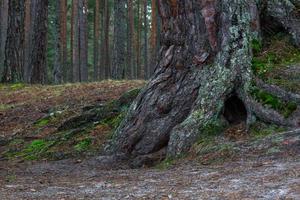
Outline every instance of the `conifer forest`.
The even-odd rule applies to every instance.
[[[223,199],[237,200],[246,199],[300,199],[300,0],[0,0],[0,200],[45,199],[65,200],[78,199],[152,199],[156,200]]]

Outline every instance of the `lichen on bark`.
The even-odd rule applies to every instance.
[[[221,119],[224,108],[224,102],[231,97],[235,96],[242,101],[247,112],[247,116],[245,122],[247,126],[254,122],[256,117],[266,121],[288,126],[297,126],[294,122],[286,120],[278,113],[262,106],[253,100],[249,93],[254,75],[251,70],[252,52],[252,40],[262,40],[261,26],[259,14],[265,9],[265,5],[261,5],[255,0],[248,1],[244,0],[200,1],[192,0],[180,1],[159,1],[160,13],[163,27],[162,31],[161,46],[159,61],[154,75],[131,106],[128,113],[123,122],[116,132],[114,140],[108,149],[109,153],[126,155],[130,158],[144,157],[166,149],[165,154],[169,156],[176,156],[187,152],[200,135],[205,131],[205,127]],[[274,14],[275,19],[282,20]],[[297,44],[297,38],[293,41]]]

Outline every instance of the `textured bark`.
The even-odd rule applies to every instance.
[[[61,37],[61,28],[60,30],[61,24],[61,14],[61,10],[60,4],[62,3],[58,0],[56,0],[55,4],[55,8],[56,12],[54,23],[54,49],[55,53],[54,60],[53,72],[54,82],[55,84],[59,84],[62,83],[63,74],[62,73],[62,57],[61,59],[62,54]]]
[[[5,54],[4,67],[2,77],[2,82],[18,82],[23,81],[24,59],[24,26],[25,0],[8,0],[8,13],[7,32],[7,36],[5,46]]]
[[[105,76],[106,79],[110,78],[111,74],[110,63],[110,59],[109,36],[109,31],[110,17],[110,13],[109,4],[108,0],[104,0],[104,33],[103,50],[103,62],[104,66]]]
[[[25,31],[25,35],[24,54],[25,58],[24,59],[24,81],[28,83],[30,83],[31,64],[32,43],[32,39],[33,25],[31,18],[32,18],[31,5],[31,0],[26,0],[25,3],[25,22],[24,27]]]
[[[88,81],[88,28],[88,24],[87,17],[88,13],[87,0],[79,0],[79,49],[80,69],[79,80],[82,81]]]
[[[127,40],[127,65],[126,74],[126,78],[133,79],[134,77],[134,67],[135,69],[134,60],[133,42],[134,40],[134,17],[133,6],[133,2],[132,0],[128,0],[127,3],[128,9],[128,13],[127,15],[128,19],[128,23],[127,27],[128,31]]]
[[[60,0],[60,38],[61,54],[61,58],[62,74],[62,78],[64,82],[67,82],[68,79],[69,69],[67,61],[68,57],[67,42],[67,4],[67,0]]]
[[[258,18],[257,5],[255,1],[234,0],[236,1],[224,0],[219,1],[205,0],[198,1],[194,0],[181,1],[177,0],[159,0],[159,9],[162,22],[162,35],[161,42],[162,46],[159,55],[159,61],[154,75],[131,106],[127,116],[116,132],[111,144],[107,150],[111,153],[118,154],[124,154],[132,158],[136,158],[157,152],[167,147],[167,155],[176,156],[188,151],[199,136],[211,125],[222,122],[222,118],[226,117],[224,110],[229,111],[226,106],[231,99],[238,99],[247,115],[243,119],[248,126],[254,121],[256,116],[265,121],[288,126],[298,126],[293,122],[285,119],[275,111],[264,108],[250,97],[249,93],[253,75],[251,69],[252,52],[251,45],[251,40],[256,37],[260,27],[254,27]],[[280,16],[273,19],[280,21]],[[232,101],[229,105],[236,103]],[[297,41],[297,37],[293,38]]]
[[[46,83],[47,73],[47,64],[46,60],[47,56],[46,57],[47,51],[47,35],[48,29],[47,25],[48,13],[48,0],[41,1],[37,0],[32,0],[32,14],[33,14],[32,18],[33,22],[32,45],[31,61],[30,80],[31,83],[38,83],[42,84]]]
[[[113,54],[112,73],[112,77],[115,79],[122,79],[124,78],[125,68],[126,62],[125,61],[126,51],[125,53],[126,47],[126,13],[125,6],[126,1],[122,0],[114,0],[114,35],[113,42],[114,40]]]
[[[143,16],[144,22],[144,53],[144,78],[147,79],[149,78],[150,71],[148,63],[148,18],[147,20],[148,14],[147,16],[148,8],[148,1],[146,0],[144,0],[143,5],[144,3],[144,18]]]
[[[7,30],[8,14],[8,0],[4,0],[0,1],[0,37],[0,74],[3,74],[4,67],[5,51],[5,47],[7,34]]]
[[[149,78],[153,75],[154,71],[154,67],[157,61],[157,56],[159,49],[159,38],[158,40],[159,32],[159,23],[158,8],[157,4],[158,0],[152,0],[151,3],[151,11],[152,9],[151,16],[151,23],[150,42],[150,53],[149,76],[150,74]]]
[[[95,81],[99,79],[99,67],[100,69],[99,63],[100,65],[99,61],[100,45],[99,43],[100,39],[100,0],[96,0],[95,2],[94,15],[94,79]]]
[[[73,82],[79,82],[80,80],[80,72],[79,53],[79,39],[78,41],[79,35],[79,28],[78,30],[79,25],[78,6],[79,0],[72,0],[72,41],[72,48],[71,46],[72,52],[72,59],[73,77]]]
[[[136,41],[136,73],[136,77],[134,78],[140,79],[142,76],[141,56],[141,31],[142,27],[141,10],[141,1],[137,1],[137,24]]]

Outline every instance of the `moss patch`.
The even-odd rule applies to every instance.
[[[282,114],[283,116],[287,118],[288,117],[297,109],[297,104],[293,102],[285,102],[281,100],[277,97],[264,91],[259,89],[255,87],[254,86],[251,90],[251,94],[256,100],[260,102],[264,105],[266,105],[276,110]]]
[[[255,74],[265,79],[277,69],[284,67],[291,64],[300,63],[300,50],[296,47],[291,44],[288,37],[284,37],[280,35],[277,35],[272,38],[269,43],[262,45],[257,41],[252,41],[252,48],[254,53],[254,57],[252,63],[252,68]]]

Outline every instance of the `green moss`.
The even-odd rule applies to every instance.
[[[17,83],[10,85],[10,89],[13,90],[18,90],[23,89],[26,85],[23,83]]]
[[[42,127],[48,125],[50,121],[50,118],[46,117],[48,118],[43,118],[37,121],[35,124],[37,127]]]
[[[87,138],[83,140],[78,143],[74,146],[74,149],[79,152],[85,151],[89,149],[92,143],[92,139],[91,138]]]
[[[47,151],[54,143],[53,141],[39,140],[34,140],[29,144],[22,150],[19,152],[11,153],[10,156],[19,157],[23,158],[26,160],[37,160],[43,157],[44,157],[47,152]]]
[[[269,93],[259,89],[255,87],[252,87],[250,93],[251,91],[251,95],[257,100],[263,104],[269,106],[274,109],[281,113],[283,116],[287,118],[288,117],[297,109],[297,104],[293,102],[284,102],[282,101],[277,97]]]
[[[250,130],[250,136],[255,139],[262,138],[263,138],[272,134],[285,131],[285,129],[281,127],[274,125],[265,124],[259,121],[251,125]]]
[[[275,69],[292,64],[300,62],[300,50],[294,46],[290,43],[289,38],[281,36],[276,36],[271,39],[269,43],[263,47],[259,41],[253,40],[252,43],[252,47],[254,55],[252,62],[252,69],[254,73],[262,78],[264,78]]]
[[[164,170],[168,169],[176,163],[176,159],[174,158],[167,158],[165,159],[161,162],[155,166],[155,168],[160,170]]]
[[[252,41],[251,46],[254,54],[257,54],[261,52],[263,47],[262,42],[256,39],[255,39],[253,40]]]
[[[213,137],[219,134],[223,131],[225,127],[224,124],[222,124],[220,120],[216,119],[218,120],[214,120],[209,122],[200,130],[202,135],[204,135],[206,137],[211,137],[211,136]]]
[[[6,104],[0,104],[0,111],[6,111],[14,108],[15,106],[14,105]]]

